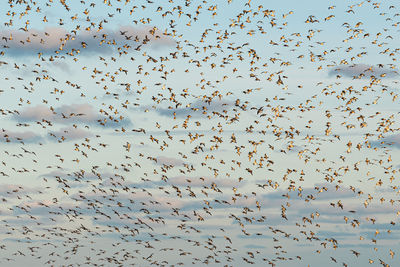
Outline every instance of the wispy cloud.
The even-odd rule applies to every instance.
[[[48,107],[44,105],[39,105],[31,107],[27,107],[21,111],[19,115],[14,115],[14,119],[20,122],[41,121],[45,120],[51,123],[71,124],[72,123],[84,123],[92,125],[100,125],[102,122],[106,127],[122,126],[126,126],[131,125],[131,121],[127,118],[124,119],[117,122],[116,121],[112,121],[107,117],[97,113],[92,105],[85,103],[81,104],[77,104],[63,105],[59,107],[52,110]]]
[[[41,141],[42,137],[31,131],[20,131],[22,132],[12,131],[2,129],[0,132],[0,141],[13,143],[18,142],[31,143]]]
[[[329,71],[329,76],[333,76],[340,75],[351,78],[355,77],[366,78],[370,78],[371,76],[380,77],[392,78],[400,76],[398,72],[392,69],[389,69],[385,67],[381,66],[376,66],[364,64],[354,64],[352,65],[343,65]]]
[[[169,165],[178,166],[183,165],[184,161],[183,161],[179,159],[174,158],[170,157],[160,156],[156,158],[157,160],[157,164],[160,165]]]
[[[141,44],[148,45],[155,49],[161,46],[170,46],[176,44],[173,39],[165,35],[155,27],[148,26],[143,27],[122,26],[115,30],[105,29],[99,31],[94,30],[75,32],[68,32],[64,27],[50,27],[43,30],[31,29],[27,31],[7,30],[0,31],[0,36],[5,37],[0,40],[0,45],[5,47],[8,54],[14,56],[24,56],[29,55],[36,56],[40,53],[47,54],[62,50],[69,51],[73,49],[81,51],[80,55],[86,55],[94,53],[110,54],[117,50],[116,48],[125,44],[130,45],[134,48]]]
[[[321,183],[319,184],[315,184],[315,187],[304,187],[301,192],[301,196],[296,192],[289,194],[290,200],[299,200],[304,199],[308,196],[314,196],[316,200],[320,200],[343,199],[355,197],[355,193],[350,189],[343,186],[337,188],[333,185],[328,183]],[[282,196],[288,192],[281,190],[278,191],[269,193],[263,195],[264,198],[269,200],[280,199],[287,199]]]
[[[216,112],[220,113],[225,110],[229,110],[234,104],[233,102],[228,100],[224,101],[213,101],[208,103],[200,100],[197,100],[188,107],[182,108],[172,109],[160,108],[156,110],[158,114],[165,116],[172,117],[174,116],[179,117],[185,117],[189,115],[193,117],[199,117],[203,116],[212,115]]]
[[[239,181],[232,178],[222,178],[200,177],[192,177],[182,176],[178,176],[176,177],[172,177],[167,180],[168,184],[172,184],[178,186],[188,186],[195,187],[210,186],[215,183],[216,186],[221,187],[231,187],[236,186],[243,185],[246,183],[242,181],[239,185]]]
[[[64,127],[57,131],[50,132],[50,135],[59,140],[60,139],[67,141],[77,140],[78,139],[87,138],[93,136],[93,133],[89,131],[81,129],[70,127]]]
[[[385,146],[389,148],[395,148],[399,149],[400,147],[400,134],[394,134],[396,135],[391,135],[383,138],[379,140],[372,141],[370,142],[372,147],[383,147]]]
[[[0,196],[11,196],[21,194],[27,194],[38,193],[38,192],[40,188],[36,188],[30,187],[24,185],[10,184],[1,184],[0,187]]]

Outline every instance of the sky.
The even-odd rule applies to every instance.
[[[0,266],[151,266],[203,265],[220,266],[394,266],[400,261],[398,185],[400,137],[398,102],[399,4],[395,1],[292,1],[278,2],[226,0],[222,1],[65,1],[9,1],[0,11],[0,76],[1,118],[0,151],[1,157]]]

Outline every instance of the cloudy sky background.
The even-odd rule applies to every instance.
[[[92,262],[116,265],[125,258],[127,262],[145,265],[154,262],[210,264],[246,264],[243,258],[260,266],[273,261],[280,267],[301,264],[336,266],[344,262],[352,266],[365,266],[371,262],[394,264],[399,257],[397,184],[399,149],[397,84],[399,75],[396,60],[398,43],[397,34],[395,1],[388,1],[376,8],[368,1],[359,6],[357,1],[331,2],[335,9],[327,9],[331,4],[318,1],[275,3],[251,2],[251,9],[261,14],[254,18],[243,15],[244,29],[229,26],[239,13],[250,8],[239,1],[219,3],[214,18],[208,8],[212,3],[192,3],[188,8],[182,3],[165,3],[157,13],[158,4],[115,2],[112,6],[69,3],[70,12],[59,3],[40,4],[41,13],[32,5],[29,15],[18,18],[24,9],[17,4],[8,10],[16,13],[12,26],[3,25],[0,31],[2,49],[1,68],[2,125],[0,140],[2,159],[0,195],[3,199],[1,234],[6,247],[1,249],[2,264],[16,267],[28,262],[39,267],[46,262],[55,264]],[[201,9],[197,22],[184,13],[194,14],[200,4]],[[184,10],[180,16],[177,8],[163,18],[162,14],[178,5]],[[312,13],[320,23],[304,23]],[[274,15],[262,16],[262,10],[275,10]],[[3,11],[0,17],[5,23],[11,19]],[[29,31],[21,30],[29,19]],[[220,41],[226,31],[230,33],[228,39]],[[354,29],[363,29],[355,38]],[[138,6],[131,16],[130,11],[133,5]],[[397,252],[392,260],[389,250]],[[280,76],[284,84],[276,84]],[[258,26],[268,33],[264,36]],[[358,258],[351,250],[359,252]]]

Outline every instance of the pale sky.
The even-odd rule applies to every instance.
[[[399,228],[398,180],[400,143],[398,100],[399,6],[396,1],[273,1],[124,1],[46,1],[0,5],[0,66],[1,126],[0,147],[2,184],[0,266],[91,266],[175,266],[179,265],[244,266],[375,266],[400,263]]]

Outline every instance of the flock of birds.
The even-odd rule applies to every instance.
[[[87,1],[48,0],[44,1],[10,0],[2,5],[0,40],[1,151],[0,266],[168,266],[191,265],[206,266],[400,266],[398,178],[400,167],[397,163],[400,145],[398,99],[398,67],[400,14],[396,3],[365,1],[335,1],[333,6],[322,3],[272,3],[252,0],[202,1],[186,0],[152,1],[121,0]]]

